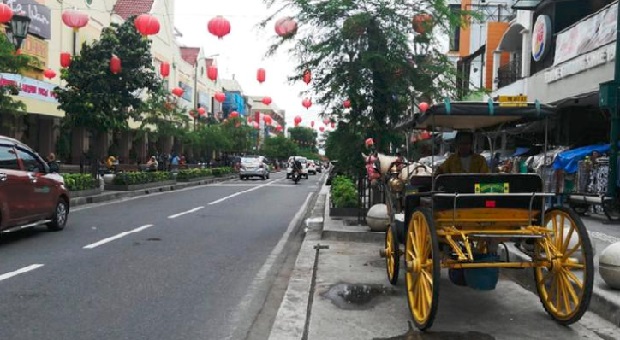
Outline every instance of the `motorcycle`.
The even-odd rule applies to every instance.
[[[301,178],[300,170],[298,169],[294,169],[291,175],[291,177],[295,184],[299,184],[298,183]]]

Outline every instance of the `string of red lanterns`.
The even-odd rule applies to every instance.
[[[114,55],[113,54],[109,61],[110,70],[112,74],[116,74],[120,73],[122,69],[121,64],[121,60],[118,56]]]
[[[309,109],[312,105],[312,101],[310,100],[312,99],[306,98],[302,100],[302,106],[306,108],[307,109]]]
[[[226,97],[225,93],[221,92],[216,92],[214,96],[214,97],[219,103],[223,103],[224,102]]]
[[[72,60],[71,54],[67,52],[62,52],[60,55],[60,63],[62,68],[69,68]]]
[[[207,76],[210,80],[215,81],[217,80],[218,76],[218,69],[217,67],[212,65],[207,68]]]
[[[160,65],[160,73],[163,78],[165,78],[169,76],[170,72],[170,64],[167,62],[162,62]]]
[[[265,80],[266,78],[266,72],[264,68],[259,68],[257,71],[257,81],[262,84]]]

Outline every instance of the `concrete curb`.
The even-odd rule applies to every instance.
[[[588,311],[596,314],[600,317],[610,322],[614,325],[620,327],[620,304],[609,296],[615,293],[601,289],[601,285],[595,278],[592,295]],[[538,295],[534,279],[534,272],[532,268],[527,268],[523,269],[505,269],[501,270],[501,274],[516,282],[526,289]],[[519,250],[512,244],[506,244],[511,261],[531,261],[530,257]],[[500,246],[499,251],[501,258],[505,258],[506,250]],[[597,265],[595,263],[595,276],[598,275]],[[595,262],[598,260],[595,257]]]
[[[311,290],[312,279],[314,267],[314,260],[316,252],[314,246],[320,242],[324,219],[324,209],[326,198],[325,186],[323,186],[319,193],[315,204],[309,217],[306,221],[307,232],[296,259],[295,265],[290,277],[287,289],[284,296],[271,329],[269,339],[274,340],[279,340],[302,339],[303,337],[309,310],[308,301]]]
[[[106,202],[124,198],[128,198],[148,195],[154,193],[172,191],[202,185],[206,185],[226,181],[232,179],[237,178],[237,175],[231,175],[222,177],[206,179],[194,182],[178,182],[175,184],[131,191],[121,191],[107,192],[103,191],[100,195],[81,197],[75,197],[70,199],[70,206],[73,207],[89,204]]]
[[[327,189],[323,214],[324,218],[324,229],[323,227],[321,238],[327,240],[350,242],[371,243],[383,243],[385,238],[385,232],[372,232],[369,227],[364,225],[348,226],[339,226],[343,221],[339,219],[334,219],[329,216],[330,198],[329,191]]]

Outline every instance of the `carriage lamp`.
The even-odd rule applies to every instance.
[[[389,187],[392,192],[400,192],[404,190],[405,184],[401,179],[397,178],[393,178],[389,180]]]
[[[14,46],[17,52],[21,48],[22,42],[27,36],[29,27],[31,20],[28,16],[16,13],[13,16],[6,30],[7,37]]]

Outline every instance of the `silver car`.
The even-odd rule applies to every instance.
[[[269,179],[269,171],[267,166],[264,162],[262,158],[258,157],[241,157],[241,165],[239,174],[242,181],[251,177],[260,177],[262,180]]]

